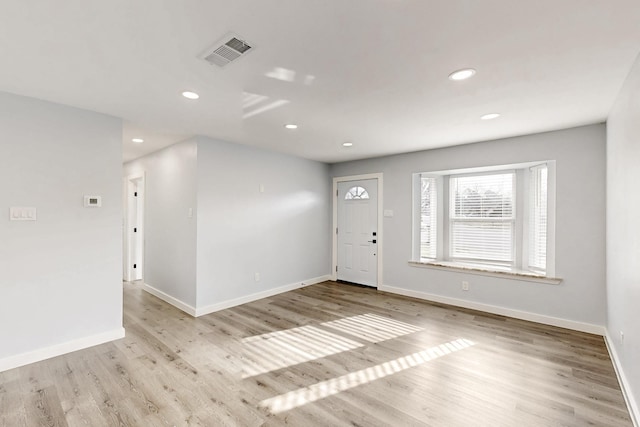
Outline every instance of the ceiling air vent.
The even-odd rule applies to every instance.
[[[252,50],[252,46],[247,42],[235,34],[229,33],[207,51],[200,57],[211,64],[214,64],[220,67],[223,67],[248,53]]]

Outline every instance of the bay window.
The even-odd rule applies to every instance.
[[[555,161],[543,162],[414,174],[414,261],[424,263],[443,263],[447,265],[473,267],[491,271],[520,273],[546,277],[553,276],[554,264],[553,255],[555,206],[551,197],[554,193]]]

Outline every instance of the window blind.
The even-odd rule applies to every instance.
[[[514,187],[515,173],[511,172],[504,173],[457,176],[452,176],[449,181],[450,187],[450,255],[451,259],[465,259],[498,265],[514,265],[514,234],[515,226],[514,203]]]
[[[530,270],[541,272],[546,272],[547,231],[547,180],[548,170],[546,165],[541,165],[530,168],[529,228],[528,263]]]
[[[423,176],[421,179],[420,234],[420,259],[435,259],[437,255],[437,226],[438,222],[437,215],[437,182],[436,178]]]

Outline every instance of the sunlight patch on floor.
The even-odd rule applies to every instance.
[[[243,378],[247,378],[320,358],[355,349],[365,345],[359,342],[314,326],[301,327],[254,336],[243,339],[244,355]],[[321,326],[370,342],[375,343],[396,338],[405,335],[421,331],[423,328],[378,315],[368,313],[322,323]]]
[[[378,315],[367,313],[368,314],[359,315],[328,322],[322,323],[322,325],[346,333],[371,342],[378,342],[421,331],[425,329],[416,326]]]
[[[264,334],[243,339],[242,341],[244,352],[244,369],[243,378],[246,378],[290,366],[365,346],[361,343],[312,326],[304,326],[296,328]]]
[[[472,341],[462,338],[405,356],[371,367],[321,382],[271,398],[261,401],[260,406],[268,408],[272,413],[277,414],[339,393],[403,371],[423,364],[433,360],[470,347],[474,345]]]

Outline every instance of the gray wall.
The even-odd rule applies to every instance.
[[[330,219],[330,184],[327,165],[263,150],[201,137],[198,142],[198,306],[202,307],[329,274],[330,268]],[[254,280],[254,273],[260,273],[260,282]],[[260,193],[260,185],[264,186],[264,192]]]
[[[103,115],[0,92],[0,359],[120,330],[122,326],[121,160],[122,128],[121,120]],[[32,206],[37,208],[37,222],[9,221],[9,206]],[[102,195],[103,208],[83,208],[83,195]]]
[[[149,285],[197,309],[246,297],[330,274],[330,266],[330,182],[327,165],[280,154],[203,137],[196,137],[126,164],[125,175],[144,172],[146,181],[145,206],[145,256],[144,281]],[[188,218],[188,208],[193,208],[193,218]],[[254,273],[259,273],[261,281],[255,282]]]
[[[145,283],[193,307],[196,307],[196,267],[197,203],[196,199],[197,177],[197,142],[192,139],[166,148],[125,165],[125,176],[140,173],[145,173],[145,203],[144,232],[145,246],[143,279]],[[189,208],[193,208],[193,216],[189,219]]]
[[[333,177],[380,172],[384,173],[384,208],[394,210],[394,217],[384,219],[383,253],[384,265],[382,284],[434,295],[594,325],[604,326],[606,321],[605,300],[605,251],[602,244],[605,240],[605,125],[593,125],[573,129],[367,160],[334,164],[330,170]],[[557,173],[556,246],[556,276],[564,279],[560,286],[414,267],[410,267],[412,231],[412,173],[527,162],[539,160],[556,160]],[[461,280],[470,281],[470,292],[461,291]]]
[[[610,341],[618,358],[629,396],[640,396],[640,323],[640,192],[636,187],[640,181],[640,59],[638,59],[622,89],[607,122],[607,283],[608,309],[608,330]],[[636,414],[640,414],[637,401],[631,399],[635,404]],[[621,338],[620,332],[624,332],[624,342]]]

